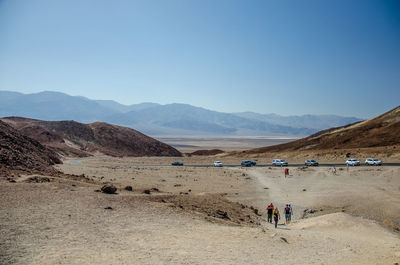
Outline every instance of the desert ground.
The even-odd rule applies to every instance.
[[[336,175],[327,167],[302,168],[291,167],[289,176],[285,178],[282,168],[264,167],[243,168],[239,167],[226,167],[220,168],[185,166],[210,163],[220,157],[184,157],[185,167],[166,166],[178,158],[157,158],[153,157],[129,158],[94,157],[79,159],[68,159],[56,167],[64,173],[81,175],[81,178],[71,178],[22,175],[14,176],[15,183],[1,179],[0,230],[0,264],[394,264],[400,262],[400,167],[372,167],[338,168]],[[281,210],[281,218],[277,229],[266,221],[266,204],[272,202]],[[294,210],[294,216],[291,224],[284,224],[283,208],[286,203],[292,203]],[[113,195],[98,192],[104,183],[113,183],[119,190]],[[240,162],[238,158],[222,158],[225,164]],[[124,189],[128,185],[133,187],[132,192]],[[260,158],[259,163],[268,161]]]

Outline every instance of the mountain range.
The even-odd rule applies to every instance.
[[[355,117],[344,117],[333,115],[318,115],[282,116],[275,114],[262,114],[250,112],[234,113],[226,113],[214,111],[186,104],[180,104],[176,103],[163,105],[155,103],[145,103],[130,105],[124,105],[112,100],[93,100],[79,96],[72,96],[58,92],[47,91],[31,94],[26,94],[2,90],[0,94],[0,117],[17,116],[50,121],[72,120],[84,123],[89,123],[100,121],[133,128],[151,136],[194,135],[198,136],[207,135],[219,135],[242,136],[246,135],[267,136],[306,136],[323,129],[349,124],[361,120]]]

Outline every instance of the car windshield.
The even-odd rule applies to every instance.
[[[373,161],[379,161],[379,159],[373,159]]]
[[[314,160],[309,160],[312,162],[317,162]]]

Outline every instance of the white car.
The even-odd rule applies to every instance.
[[[382,161],[378,159],[374,158],[368,158],[365,160],[365,164],[368,165],[382,165]]]
[[[349,159],[346,161],[346,165],[353,166],[360,166],[360,161],[359,161],[356,159]]]
[[[223,166],[222,162],[218,161],[215,161],[214,163],[214,167],[223,167]]]
[[[288,166],[288,162],[284,161],[286,160],[279,159],[275,159],[273,160],[272,161],[272,165],[275,166]]]

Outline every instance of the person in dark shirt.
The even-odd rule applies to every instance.
[[[267,211],[268,219],[267,219],[269,223],[272,223],[272,219],[274,208],[274,206],[271,202],[269,206],[268,204]]]

